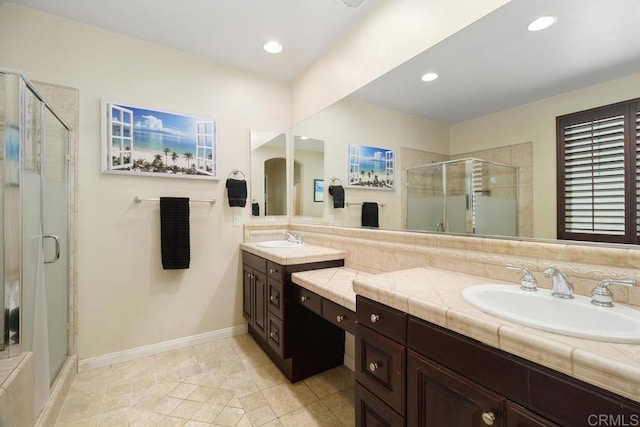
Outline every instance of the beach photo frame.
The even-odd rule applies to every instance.
[[[214,119],[180,114],[103,100],[102,105],[103,138],[102,147],[102,172],[114,174],[196,179],[218,180],[217,153],[217,124]]]
[[[346,186],[352,188],[372,189],[381,190],[395,190],[395,151],[387,148],[358,144],[348,144],[347,169],[347,181]]]

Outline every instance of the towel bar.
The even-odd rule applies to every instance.
[[[152,198],[144,199],[139,196],[135,196],[133,200],[135,203],[139,204],[143,202],[150,201],[158,201],[161,199],[157,198]],[[207,202],[213,205],[216,203],[216,199],[210,199],[202,200],[194,199],[190,199],[190,202]]]
[[[346,202],[346,206],[360,206],[364,203],[362,203]],[[387,206],[387,203],[377,203],[380,207],[384,207]]]

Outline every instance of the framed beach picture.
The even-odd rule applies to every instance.
[[[395,190],[395,154],[393,150],[385,148],[363,145],[349,144],[348,149],[348,163],[347,167],[348,177],[347,186],[354,188],[364,188],[386,190]]]
[[[314,179],[314,202],[323,202],[324,200],[324,180],[320,179]]]
[[[215,119],[189,116],[106,101],[103,104],[103,139],[102,170],[106,173],[200,179],[217,179],[217,132]]]

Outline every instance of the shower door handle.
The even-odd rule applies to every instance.
[[[59,237],[55,235],[44,235],[43,238],[50,238],[54,240],[55,244],[55,256],[53,259],[49,260],[44,259],[45,264],[51,264],[56,262],[59,260],[61,251],[61,247]]]

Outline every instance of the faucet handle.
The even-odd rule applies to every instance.
[[[621,285],[631,287],[635,286],[635,279],[606,279],[599,282],[597,286],[593,289],[592,293],[592,297],[591,303],[598,306],[605,307],[613,307],[613,295],[610,289],[609,290],[609,285]]]
[[[537,291],[537,282],[531,271],[528,268],[519,266],[512,264],[507,264],[506,267],[507,269],[516,270],[522,271],[523,273],[521,280],[521,285],[520,289],[527,291]]]

